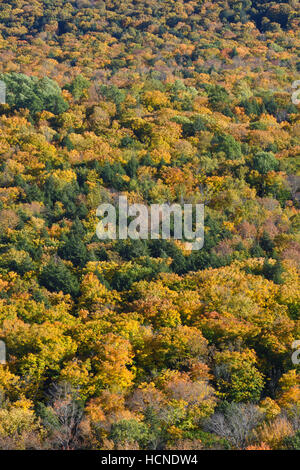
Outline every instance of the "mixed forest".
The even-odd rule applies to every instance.
[[[300,7],[298,1],[116,0],[0,0],[0,78],[6,85],[6,102],[0,105],[0,338],[6,345],[6,364],[0,364],[0,449],[227,449],[300,449],[300,362],[292,343],[300,339],[300,106],[292,102],[293,83],[300,78]],[[96,208],[102,203],[115,203],[120,195],[142,204],[205,203],[205,238],[203,250],[189,251],[180,240],[98,240]]]

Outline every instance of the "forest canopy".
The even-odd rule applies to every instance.
[[[300,371],[294,344],[300,333],[300,212],[300,130],[299,105],[292,102],[293,82],[299,79],[299,2],[166,0],[126,1],[3,0],[0,4],[0,79],[6,83],[6,101],[0,107],[0,338],[6,345],[6,364],[0,364],[0,449],[155,449],[178,450],[215,449],[300,449]],[[191,251],[180,240],[98,240],[96,208],[102,203],[115,204],[121,194],[131,203],[156,204],[205,204],[205,233],[203,250]]]

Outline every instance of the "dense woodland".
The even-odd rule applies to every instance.
[[[0,366],[0,449],[300,449],[300,368],[292,362],[293,341],[300,339],[300,220],[299,205],[300,107],[292,103],[292,83],[300,78],[299,2],[174,0],[69,0],[0,0],[0,78],[7,86],[6,104],[0,106],[0,337],[7,347],[7,363]],[[96,209],[101,202],[115,202],[120,194],[143,204],[183,202],[205,204],[205,241],[203,250],[188,252],[183,242],[170,240],[100,241],[96,235]]]

